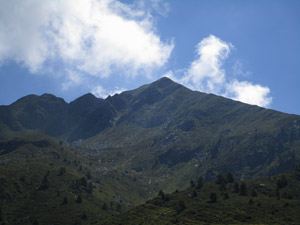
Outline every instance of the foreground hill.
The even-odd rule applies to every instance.
[[[107,171],[101,164],[92,157],[82,154],[74,149],[64,146],[62,142],[58,142],[44,135],[36,134],[0,142],[0,224],[49,224],[53,225],[66,224],[90,224],[101,220],[106,216],[118,211],[122,211],[148,197],[145,191],[145,185],[137,181],[135,177],[131,177],[127,174],[116,171]]]
[[[47,94],[40,96],[31,95],[20,99],[11,105],[0,107],[0,138],[5,139],[20,135],[37,132],[41,132],[66,142],[79,149],[80,153],[92,156],[96,162],[101,162],[102,172],[107,171],[134,177],[136,181],[144,185],[144,191],[138,191],[139,201],[146,196],[154,196],[160,188],[169,192],[179,188],[186,187],[188,181],[202,175],[207,180],[212,180],[219,173],[233,172],[237,178],[246,179],[278,174],[293,169],[300,158],[300,116],[287,114],[235,101],[221,97],[189,90],[167,78],[161,78],[160,80],[131,91],[127,91],[104,99],[99,99],[89,93],[67,104],[63,99]]]
[[[300,167],[298,170],[281,175],[254,180],[244,181],[239,181],[227,180],[219,176],[216,182],[204,183],[204,185],[197,186],[181,191],[177,191],[171,194],[165,194],[161,191],[158,197],[124,213],[114,215],[98,224],[138,225],[159,224],[163,225],[174,224],[190,225],[203,224],[300,224],[300,195],[299,191],[300,181]]]

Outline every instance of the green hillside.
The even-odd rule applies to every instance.
[[[114,212],[122,211],[148,197],[144,190],[145,185],[137,181],[135,177],[131,177],[127,174],[116,171],[110,171],[103,166],[91,156],[87,155],[83,152],[64,146],[62,142],[58,142],[44,135],[37,134],[0,142],[0,207],[1,213],[0,220],[5,224],[36,224],[36,220],[40,224],[91,224]]]
[[[287,114],[246,104],[210,94],[193,91],[165,77],[157,81],[134,90],[100,99],[91,94],[87,94],[69,103],[50,94],[25,96],[9,106],[0,106],[0,176],[1,220],[9,224],[31,224],[37,221],[41,224],[88,224],[99,221],[117,211],[124,211],[155,197],[160,190],[169,193],[189,187],[190,180],[195,180],[201,175],[205,181],[213,181],[218,174],[233,173],[238,180],[246,180],[267,177],[293,170],[300,160],[300,116]],[[231,200],[233,205],[239,202],[246,203],[250,200],[228,192]],[[208,188],[217,191],[218,186],[208,183]],[[282,199],[292,206],[294,211],[293,199]],[[269,192],[263,197],[273,202],[274,198],[269,197]],[[201,189],[199,194],[204,200],[208,193],[201,194]],[[81,203],[76,203],[79,194],[81,198]],[[217,192],[218,199],[222,199],[221,193]],[[227,184],[227,189],[232,190],[231,184]],[[206,206],[218,206],[213,203]],[[240,221],[233,218],[233,222]]]
[[[225,178],[220,176],[215,182],[204,183],[203,186],[195,186],[182,191],[167,194],[160,192],[158,197],[124,213],[114,215],[98,224],[136,225],[161,224],[159,225],[180,224],[185,225],[189,224],[193,225],[198,224],[254,224],[300,224],[300,195],[299,191],[300,181],[300,167],[297,171],[291,172],[272,177],[246,181],[231,181],[231,183]]]

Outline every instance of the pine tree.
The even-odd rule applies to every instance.
[[[253,197],[257,197],[257,193],[254,188],[253,190],[252,188],[251,196]]]
[[[211,192],[210,195],[210,199],[211,203],[216,203],[217,201],[217,196],[215,192]]]
[[[235,179],[232,173],[230,171],[227,175],[226,180],[227,178],[228,183],[234,183],[235,181]]]
[[[81,217],[82,220],[86,220],[87,218],[87,216],[84,212]]]
[[[64,205],[68,203],[68,198],[65,196],[61,204],[62,205]]]
[[[105,202],[102,207],[103,210],[107,210],[108,208],[107,204]]]
[[[119,203],[116,208],[117,212],[121,212],[121,205]]]
[[[190,184],[191,188],[194,188],[196,185],[194,181],[192,180],[190,180]]]
[[[281,177],[277,182],[277,186],[279,189],[285,187],[288,183],[285,176],[283,174]]]
[[[247,187],[245,183],[243,181],[240,186],[240,195],[243,196],[247,196],[248,194]]]
[[[227,182],[223,175],[222,174],[218,174],[217,177],[216,183],[220,185],[223,185],[227,183]]]
[[[92,178],[90,172],[91,171],[87,171],[86,178],[90,180]]]
[[[197,189],[201,189],[203,186],[203,182],[204,184],[203,179],[203,178],[201,175],[198,179],[197,185]]]
[[[225,193],[223,198],[225,199],[223,200],[229,199],[229,196],[227,192]]]
[[[58,176],[61,176],[65,174],[65,171],[66,173],[65,167],[61,167],[59,172]]]
[[[236,181],[234,184],[234,193],[239,193],[240,189],[239,190],[239,185]]]
[[[181,213],[186,207],[185,202],[182,200],[178,201],[178,202],[175,209],[176,209],[177,214]]]
[[[159,196],[163,201],[165,198],[165,194],[161,189],[158,194],[158,198]]]
[[[194,190],[192,195],[193,199],[195,197],[197,197],[197,193],[196,190]]]
[[[89,182],[87,186],[87,192],[91,194],[93,191],[93,186],[92,182]]]
[[[79,195],[76,200],[76,204],[77,202],[78,204],[82,203],[82,199],[81,195]]]

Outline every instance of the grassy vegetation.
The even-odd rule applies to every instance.
[[[276,176],[253,180],[230,183],[225,179],[224,183],[211,182],[205,183],[200,189],[196,186],[181,191],[177,191],[171,194],[164,194],[161,190],[158,197],[126,212],[120,214],[116,214],[109,218],[97,224],[102,224],[135,225],[160,224],[164,225],[171,224],[266,224],[300,224],[300,195],[299,191],[300,183],[300,170],[298,170]],[[284,178],[285,182],[281,183]]]
[[[133,205],[143,201],[145,197],[143,197],[144,192],[140,191],[144,186],[137,181],[133,177],[116,170],[112,171],[106,170],[100,162],[83,152],[64,146],[62,142],[58,142],[44,135],[31,135],[25,137],[13,139],[13,140],[0,142],[0,206],[1,212],[0,223],[7,224],[37,224],[92,224],[113,213],[113,212],[122,211]]]

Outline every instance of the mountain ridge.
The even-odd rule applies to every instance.
[[[182,179],[179,183],[186,183],[183,177],[190,177],[200,173],[208,180],[213,178],[217,172],[238,172],[237,176],[247,178],[271,175],[289,170],[296,164],[300,157],[300,116],[287,114],[264,108],[243,103],[211,94],[207,94],[191,90],[166,78],[162,78],[152,83],[144,85],[136,89],[109,96],[105,99],[97,98],[90,93],[82,96],[69,103],[50,94],[39,96],[31,95],[23,98],[8,106],[0,106],[0,139],[4,140],[25,133],[40,132],[65,141],[72,145],[84,147],[94,152],[105,152],[108,156],[114,152],[121,154],[127,151],[128,157],[114,159],[120,168],[134,169],[149,171],[155,167],[159,172],[161,168],[171,174],[177,169],[183,170]],[[184,163],[192,164],[187,167]]]

